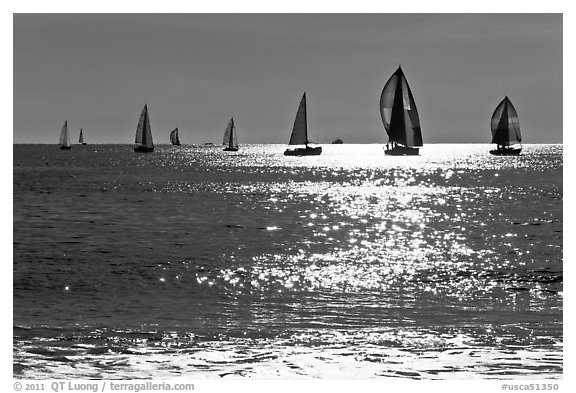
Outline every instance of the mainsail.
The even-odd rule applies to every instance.
[[[62,128],[60,136],[59,143],[60,147],[71,147],[69,135],[68,133],[67,120],[66,120]]]
[[[82,127],[80,130],[79,139],[79,143],[82,144],[84,143],[83,132]]]
[[[287,156],[301,156],[320,155],[322,152],[322,146],[313,147],[309,146],[308,136],[307,121],[306,93],[304,93],[300,102],[294,123],[289,145],[305,145],[304,148],[287,149],[283,154]]]
[[[231,118],[226,128],[223,139],[223,145],[225,145],[230,148],[237,148],[238,146],[237,140],[236,131],[233,118]]]
[[[423,146],[418,112],[410,88],[400,66],[390,78],[385,85],[382,91],[380,99],[380,109],[381,117],[390,140],[406,146]]]
[[[517,142],[519,143],[522,141],[517,113],[514,107],[507,96],[499,103],[492,116],[491,123],[492,139],[491,143],[495,143],[499,145],[508,146]]]
[[[180,145],[179,137],[178,132],[178,128],[175,128],[170,134],[170,140],[173,145]]]
[[[148,148],[153,148],[154,146],[152,138],[151,128],[149,118],[148,112],[147,105],[145,105],[140,116],[136,132],[135,143],[137,143]]]
[[[300,103],[294,123],[289,145],[297,145],[308,144],[307,121],[306,98],[306,93],[304,93]]]

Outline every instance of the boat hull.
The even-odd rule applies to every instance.
[[[178,143],[172,143],[173,146],[179,146],[182,144]]]
[[[134,148],[135,153],[136,152],[153,152],[154,148],[153,147],[139,146],[138,146]]]
[[[523,148],[507,148],[505,149],[500,149],[490,150],[489,153],[493,155],[504,156],[519,155],[522,149]]]
[[[284,153],[284,155],[289,156],[302,156],[315,155],[319,155],[323,152],[321,147],[308,147],[304,148],[299,148],[291,150],[287,149]]]
[[[71,148],[71,146],[60,146],[60,149],[63,150],[70,150]]]
[[[222,150],[224,151],[237,151],[240,149],[237,147],[227,147]]]
[[[391,148],[386,148],[385,151],[385,155],[399,156],[410,155],[419,155],[419,148],[410,147],[397,145],[390,149]]]

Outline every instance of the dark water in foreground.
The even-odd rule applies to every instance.
[[[246,145],[237,153],[224,153],[220,147],[158,146],[153,154],[135,154],[130,145],[89,145],[62,152],[54,145],[14,145],[14,287],[14,376],[26,378],[156,378],[184,376],[188,378],[250,377],[255,378],[561,378],[563,372],[562,145],[526,145],[521,157],[491,157],[488,145],[427,145],[418,157],[384,157],[380,145],[328,145],[319,157],[283,157],[281,145]]]

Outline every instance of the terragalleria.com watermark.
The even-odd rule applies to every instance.
[[[153,381],[139,382],[112,382],[108,381],[96,382],[83,382],[61,381],[56,381],[49,383],[37,383],[15,382],[13,387],[15,391],[37,392],[50,391],[57,393],[64,392],[133,392],[135,393],[147,391],[178,391],[185,392],[194,390],[194,384],[186,383],[152,382]]]

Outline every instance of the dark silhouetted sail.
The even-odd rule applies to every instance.
[[[231,118],[228,123],[224,133],[222,145],[228,146],[230,142],[231,137],[233,128],[234,127],[233,118]]]
[[[294,123],[289,145],[308,145],[307,122],[306,97],[306,93],[304,93],[299,106]]]
[[[233,118],[231,118],[226,128],[223,139],[223,145],[226,145],[225,151],[235,151],[239,150],[237,141],[236,130]]]
[[[391,142],[403,145],[406,147],[423,146],[419,117],[410,87],[400,66],[396,71],[390,78],[385,85],[382,91],[380,99],[380,111],[382,120],[390,141]],[[417,148],[415,150],[417,155]]]
[[[294,155],[298,156],[307,155],[317,155],[321,154],[322,150],[321,146],[315,147],[310,147],[307,145],[311,142],[308,139],[307,116],[306,97],[306,93],[304,93],[300,102],[294,123],[289,145],[305,145],[305,148],[299,148],[292,150],[286,150],[283,155]]]
[[[137,152],[152,152],[154,148],[152,137],[151,129],[148,112],[147,105],[145,105],[140,116],[136,132],[135,143],[141,144],[133,149]]]
[[[170,140],[173,145],[179,145],[181,144],[179,140],[178,129],[179,128],[175,128],[170,134]]]
[[[83,134],[83,130],[81,127],[79,137],[79,143],[83,145],[86,145],[86,142],[85,144]]]
[[[515,108],[507,97],[505,97],[496,108],[492,116],[491,123],[492,139],[491,143],[495,143],[500,145],[507,146],[518,143],[522,141],[517,113]]]
[[[60,135],[59,143],[60,149],[62,149],[66,150],[71,148],[70,140],[68,130],[67,124],[67,120],[66,120],[62,128]]]
[[[510,147],[522,141],[517,113],[514,107],[507,96],[506,96],[496,108],[492,116],[491,121],[492,143],[497,143],[497,149],[493,150],[490,150],[490,154],[504,156],[515,155],[519,155],[522,149],[521,146]]]

